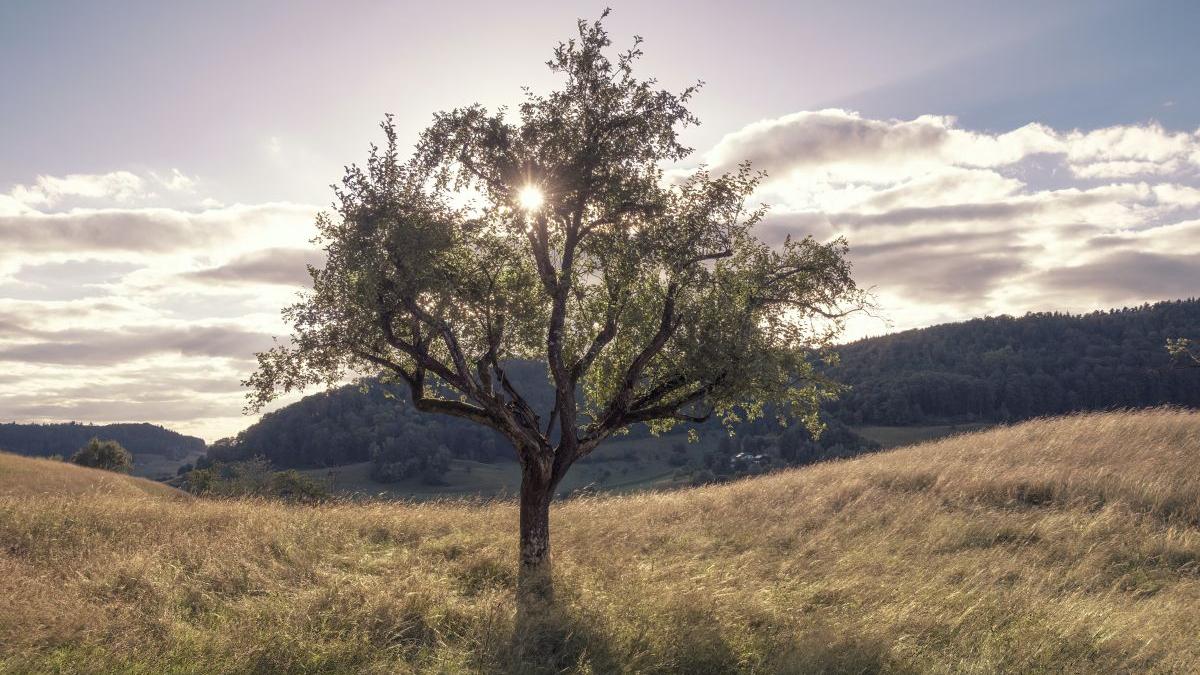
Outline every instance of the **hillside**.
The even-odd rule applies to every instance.
[[[145,423],[123,423],[100,425],[72,423],[31,424],[7,423],[0,424],[0,450],[23,455],[39,457],[61,456],[67,459],[94,437],[104,440],[115,440],[134,455],[134,474],[147,477],[172,476],[180,464],[198,456],[205,451],[205,441],[200,438],[184,435],[157,425]]]
[[[892,446],[888,439],[931,437],[972,426],[1080,411],[1173,404],[1200,408],[1200,370],[1172,368],[1164,345],[1168,337],[1200,335],[1200,299],[1081,315],[1033,314],[1022,317],[995,317],[930,327],[862,340],[839,348],[842,363],[830,374],[851,388],[840,400],[827,405],[832,432],[814,442],[793,424],[790,432],[778,427],[770,417],[738,427],[738,446],[749,441],[755,452],[766,452],[781,464],[795,465],[874,449],[869,440]],[[411,475],[427,471],[433,456],[443,446],[451,459],[476,462],[511,461],[514,454],[502,438],[467,421],[419,413],[404,404],[406,391],[370,380],[316,394],[265,416],[233,439],[219,442],[208,450],[211,459],[222,460],[265,456],[280,468],[317,468],[373,461],[384,467],[412,466]],[[515,362],[509,365],[511,378],[544,415],[553,399],[543,370],[532,362]],[[665,448],[680,440],[677,435],[658,441]],[[928,427],[915,433],[886,427]],[[643,429],[634,429],[634,438],[646,435]],[[704,428],[717,432],[716,422]]]
[[[1164,345],[1169,338],[1200,335],[1200,300],[1185,300],[1085,314],[1037,313],[1019,317],[991,317],[913,330],[862,340],[839,348],[842,364],[830,374],[851,386],[851,390],[828,408],[833,416],[850,425],[928,425],[949,422],[1001,422],[1087,410],[1099,410],[1172,404],[1200,408],[1200,370],[1173,367]]]
[[[0,451],[0,497],[25,498],[36,496],[49,496],[74,498],[113,497],[117,498],[168,497],[190,498],[187,494],[159,482],[48,459],[20,456]]]
[[[252,501],[182,502],[167,499],[35,494],[0,496],[0,672],[480,672],[500,669],[555,672],[1197,672],[1200,663],[1200,423],[1200,412],[1158,411],[1082,415],[1027,423],[708,488],[567,501],[553,509],[559,628],[514,628],[515,506],[509,502],[343,503],[306,507]]]

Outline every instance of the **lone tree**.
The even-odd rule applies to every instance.
[[[1176,338],[1167,340],[1167,349],[1175,364],[1186,367],[1200,367],[1200,344],[1193,340],[1186,338]]]
[[[133,456],[115,440],[101,440],[97,438],[91,438],[88,443],[71,457],[71,462],[82,466],[123,473],[127,473],[132,470]]]
[[[372,148],[365,167],[350,166],[336,192],[335,214],[318,216],[318,240],[328,256],[324,269],[310,268],[314,288],[283,313],[293,329],[290,341],[258,355],[258,369],[246,382],[252,412],[284,392],[311,386],[332,386],[351,374],[378,374],[407,384],[415,409],[464,418],[495,429],[511,441],[521,464],[519,590],[522,599],[550,595],[549,506],[557,486],[572,465],[612,436],[642,422],[656,432],[716,416],[728,423],[763,414],[765,405],[818,431],[817,405],[838,389],[815,370],[848,313],[863,302],[845,261],[846,243],[790,239],[772,248],[751,233],[765,211],[745,203],[762,178],[747,165],[720,176],[701,168],[669,181],[662,167],[691,154],[678,140],[678,129],[698,122],[686,106],[699,84],[674,94],[633,75],[641,44],[609,58],[610,39],[601,22],[579,22],[577,38],[558,45],[548,67],[562,78],[561,88],[544,96],[528,92],[514,119],[504,110],[491,114],[478,105],[436,114],[409,159],[401,161],[390,116],[382,125],[387,145]],[[553,410],[541,417],[505,373],[512,359],[540,359],[554,388]]]

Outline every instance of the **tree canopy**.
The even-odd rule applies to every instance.
[[[606,439],[640,422],[662,432],[682,422],[755,417],[770,403],[782,414],[818,426],[818,404],[837,390],[813,365],[840,330],[842,317],[863,300],[850,275],[846,242],[790,238],[775,248],[758,241],[753,232],[765,209],[748,202],[763,177],[747,166],[715,176],[703,167],[667,176],[664,167],[691,154],[678,138],[679,129],[698,122],[686,106],[699,85],[673,93],[634,75],[641,41],[610,58],[611,40],[600,22],[579,22],[577,37],[558,45],[548,65],[562,79],[560,88],[545,95],[529,92],[514,114],[471,106],[437,114],[405,161],[390,117],[382,124],[386,144],[372,148],[365,166],[351,166],[336,191],[335,212],[317,220],[327,265],[312,271],[312,292],[284,312],[293,329],[290,341],[259,355],[259,368],[249,381],[253,409],[289,389],[338,383],[349,374],[380,372],[409,386],[413,407],[472,420],[499,431],[513,443],[523,466],[522,515],[523,562],[537,566],[547,551],[545,512],[555,486],[569,467]],[[554,387],[554,405],[544,420],[512,383],[503,364],[517,358],[541,360]]]
[[[649,422],[661,429],[715,412],[733,419],[772,402],[813,421],[817,403],[836,388],[813,368],[813,357],[837,334],[845,308],[861,301],[845,259],[846,243],[790,239],[776,249],[759,242],[751,232],[765,210],[746,203],[761,178],[747,164],[731,174],[712,176],[703,167],[674,182],[665,179],[663,165],[690,154],[677,138],[679,128],[697,122],[685,105],[697,87],[674,94],[632,75],[638,45],[611,60],[604,54],[611,42],[600,23],[581,23],[579,38],[559,45],[549,66],[565,79],[562,89],[544,96],[528,93],[517,120],[473,106],[438,114],[409,160],[402,163],[391,118],[383,125],[387,145],[372,149],[366,167],[350,167],[337,192],[337,213],[319,218],[320,240],[329,256],[325,268],[312,270],[315,287],[305,299],[284,311],[294,328],[291,342],[260,355],[260,368],[250,381],[253,407],[293,388],[337,383],[349,373],[383,371],[413,387],[416,407],[468,418],[498,429],[519,445],[552,452],[549,429],[561,423],[564,443],[581,454],[632,423]],[[502,363],[509,358],[542,358],[555,385],[557,400],[549,420],[540,420],[517,391],[509,388]],[[528,189],[540,190],[545,202],[537,210],[522,208],[520,193]],[[464,193],[474,197],[466,206],[454,206]]]
[[[116,441],[91,438],[87,444],[76,452],[71,458],[71,462],[82,466],[123,473],[128,473],[133,467],[133,456]]]

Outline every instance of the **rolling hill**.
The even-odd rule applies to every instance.
[[[124,498],[161,497],[191,498],[188,494],[159,482],[76,465],[60,461],[34,457],[26,457],[0,451],[0,497],[25,498],[37,495],[76,498],[107,497]]]
[[[1077,415],[1020,424],[706,488],[567,500],[552,509],[558,601],[541,624],[514,623],[516,508],[511,502],[339,502],[310,507],[252,500],[216,501],[41,492],[0,493],[0,672],[240,672],[773,672],[1197,672],[1200,664],[1200,412],[1155,410]]]
[[[913,330],[858,341],[839,348],[841,363],[830,375],[852,386],[850,391],[829,406],[830,414],[848,425],[938,425],[947,423],[1006,422],[1083,410],[1100,410],[1169,404],[1200,407],[1200,370],[1174,367],[1164,345],[1169,338],[1200,335],[1200,300],[1184,300],[1077,315],[1048,313],[983,318]]]
[[[0,450],[28,456],[41,457],[57,456],[68,458],[94,437],[104,440],[115,440],[134,455],[133,471],[136,475],[156,478],[174,475],[177,467],[202,455],[206,447],[203,439],[182,434],[160,426],[147,423],[123,423],[99,425],[77,423],[21,424],[23,423],[0,423]]]

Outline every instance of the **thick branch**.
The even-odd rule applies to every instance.
[[[578,383],[579,379],[586,374],[595,360],[604,348],[617,335],[617,318],[616,313],[610,310],[603,328],[594,338],[588,349],[571,369],[570,378],[572,386]]]
[[[354,351],[355,355],[377,365],[387,368],[400,376],[409,387],[413,406],[420,411],[446,414],[470,420],[495,429],[504,433],[508,431],[501,420],[496,419],[486,409],[461,402],[425,397],[423,376],[420,372],[410,373],[400,365],[388,359],[362,351]]]
[[[678,269],[682,270],[694,264],[708,260],[712,260],[730,257],[734,254],[731,248],[716,252],[698,254],[682,262]]]
[[[629,411],[634,392],[645,368],[667,343],[676,328],[675,317],[675,297],[678,290],[678,282],[671,282],[668,286],[667,292],[657,331],[650,341],[634,358],[627,369],[620,387],[609,404],[605,412],[594,427],[598,429],[620,425],[618,421]]]

